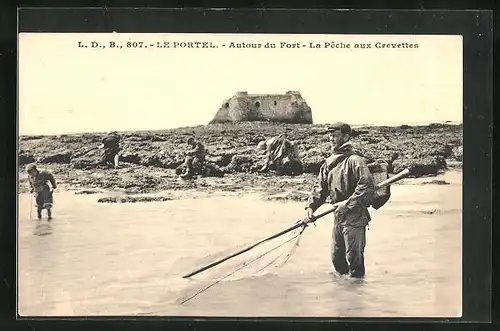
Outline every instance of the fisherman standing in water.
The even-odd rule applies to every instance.
[[[47,171],[39,171],[35,164],[28,165],[26,170],[29,176],[28,178],[31,189],[30,193],[35,193],[35,197],[37,210],[37,217],[40,222],[42,218],[42,210],[47,209],[48,221],[52,219],[51,209],[53,205],[53,192],[57,187],[57,185],[53,175]],[[49,181],[52,187],[51,189],[49,186]]]
[[[354,153],[350,140],[352,132],[350,125],[343,123],[337,123],[327,128],[333,145],[333,154],[326,159],[320,169],[319,174],[306,206],[306,220],[310,221],[313,217],[313,213],[324,203],[329,195],[334,208],[334,221],[332,237],[332,247],[331,256],[334,269],[340,274],[350,274],[351,277],[362,278],[365,274],[364,252],[366,241],[366,228],[371,219],[368,209],[375,190],[374,180],[363,158]]]

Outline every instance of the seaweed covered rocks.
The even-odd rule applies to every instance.
[[[272,123],[264,122],[238,123],[212,124],[205,126],[190,127],[151,132],[121,132],[120,153],[120,165],[118,169],[105,169],[99,166],[102,151],[98,148],[104,133],[91,133],[55,136],[35,136],[21,137],[19,143],[19,161],[20,171],[25,164],[36,162],[55,171],[66,185],[82,188],[93,188],[131,190],[135,192],[148,192],[166,189],[180,190],[207,187],[217,189],[218,183],[239,181],[239,185],[247,189],[278,181],[275,174],[259,175],[259,169],[263,166],[264,156],[256,147],[260,141],[282,133],[297,145],[298,153],[303,165],[303,173],[299,178],[315,177],[321,165],[331,152],[331,145],[324,131],[325,125]],[[463,155],[462,125],[432,124],[425,126],[378,127],[353,127],[353,146],[369,163],[381,160],[388,164],[390,172],[396,173],[407,167],[415,169],[418,176],[432,176],[448,168],[449,164],[460,168]],[[184,181],[177,178],[184,160],[187,147],[186,142],[191,135],[205,143],[207,153],[205,166],[195,181]]]

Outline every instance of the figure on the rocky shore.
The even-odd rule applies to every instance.
[[[363,158],[355,154],[350,141],[351,135],[351,127],[344,123],[338,123],[328,128],[330,139],[333,145],[333,154],[325,160],[320,169],[318,177],[314,185],[306,206],[305,216],[307,220],[311,220],[314,212],[324,203],[328,195],[334,207],[334,219],[331,256],[334,269],[341,274],[349,273],[351,277],[362,278],[365,274],[364,252],[366,241],[366,228],[371,219],[368,208],[371,204],[375,189],[374,179]]]
[[[197,141],[194,137],[189,137],[187,143],[191,148],[186,153],[186,158],[182,166],[184,169],[183,173],[179,176],[182,178],[188,178],[196,173],[200,173],[205,162],[206,154],[205,146],[201,142]]]
[[[119,164],[119,156],[118,154],[120,149],[119,145],[120,141],[120,137],[116,131],[109,132],[102,140],[102,144],[98,147],[104,150],[101,163],[105,166],[112,166],[115,168],[117,168]]]
[[[57,185],[54,176],[49,172],[45,170],[41,171],[38,170],[35,164],[31,164],[27,166],[26,170],[28,174],[28,180],[31,188],[30,193],[35,193],[35,198],[37,210],[37,217],[39,221],[42,219],[42,210],[46,208],[49,222],[52,218],[52,214],[51,210],[53,206],[53,192],[57,187]],[[51,186],[49,188],[49,181]]]
[[[258,143],[257,149],[261,151],[265,150],[265,165],[259,170],[263,172],[274,168],[277,174],[302,174],[303,168],[296,145],[287,138],[285,134],[280,134],[282,135],[272,137],[266,140],[263,140]]]

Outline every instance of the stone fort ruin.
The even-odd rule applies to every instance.
[[[222,123],[231,123],[251,121],[260,121],[277,122],[293,124],[313,124],[311,109],[298,91],[289,91],[284,94],[249,94],[246,92],[238,92],[229,99],[224,100],[223,104],[209,124]]]

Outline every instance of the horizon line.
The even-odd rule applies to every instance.
[[[140,132],[151,132],[168,131],[212,126],[217,125],[229,125],[227,126],[236,125],[258,123],[262,123],[280,125],[292,125],[315,126],[328,125],[333,123],[312,123],[308,124],[300,123],[286,123],[276,122],[254,121],[244,121],[246,122],[224,123],[202,124],[196,125],[180,126],[171,128],[157,129],[139,129],[121,130],[113,129],[98,131],[87,131],[65,132],[20,134],[18,129],[18,137],[41,136],[75,135],[90,134],[103,134],[110,131],[116,131],[125,133]],[[390,123],[386,124],[350,124],[350,126],[354,128],[377,127],[396,127],[405,125],[410,126],[427,126],[433,124],[455,125],[459,125],[463,124],[463,121],[443,121],[439,122],[430,122],[422,123],[424,122],[412,123],[408,122],[401,124]]]

